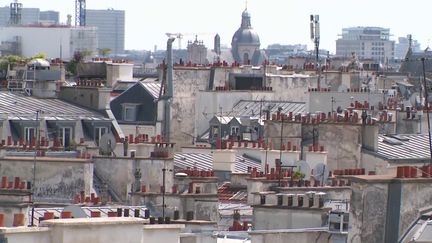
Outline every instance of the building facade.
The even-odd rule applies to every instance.
[[[55,11],[41,11],[39,14],[39,22],[41,23],[58,24],[59,24],[60,19],[59,18],[59,12]]]
[[[99,48],[107,48],[111,49],[111,54],[121,54],[124,52],[125,44],[125,11],[121,10],[107,9],[109,10],[92,10],[88,9],[86,12],[86,25],[92,27],[97,27],[98,35],[98,44]]]
[[[38,23],[39,22],[40,10],[37,8],[23,8],[21,11],[21,24],[25,25]],[[10,8],[8,7],[0,7],[0,26],[7,26],[10,20]]]
[[[351,57],[353,54],[360,59],[372,59],[379,62],[384,63],[394,59],[395,55],[395,45],[394,41],[390,40],[390,29],[378,27],[353,27],[349,28],[343,28],[341,38],[336,40],[336,56]]]
[[[89,50],[93,53],[96,53],[98,48],[97,41],[97,31],[95,27],[72,27],[62,26],[48,27],[16,26],[11,26],[7,27],[0,27],[0,43],[7,43],[11,44],[14,40],[18,50],[20,50],[20,53],[10,53],[12,54],[26,56],[33,56],[39,53],[45,53],[50,58],[55,58],[60,57],[65,60],[73,59],[73,54],[77,51]],[[3,48],[3,45],[0,45],[0,52]]]

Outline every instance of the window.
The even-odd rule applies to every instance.
[[[35,138],[36,140],[36,128],[34,127],[25,127],[24,130],[24,134],[26,143],[32,143]]]
[[[124,121],[136,121],[137,105],[125,104],[123,106],[123,110],[122,117]]]
[[[72,134],[72,128],[70,127],[61,127],[59,130],[59,140],[62,146],[66,148],[70,146],[73,139]]]
[[[231,135],[239,135],[239,127],[237,126],[232,126],[231,129]]]
[[[101,137],[108,132],[108,131],[107,127],[97,127],[95,128],[95,132],[94,136],[96,145],[99,146],[99,142]]]

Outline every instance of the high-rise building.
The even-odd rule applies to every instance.
[[[394,59],[395,54],[394,51],[395,42],[390,39],[390,29],[378,27],[352,27],[350,28],[343,28],[341,38],[336,40],[336,56],[350,57],[354,54],[360,59],[372,59],[378,62],[382,62],[383,63]]]
[[[40,10],[37,8],[22,8],[21,13],[21,24],[24,25],[34,24],[39,22],[39,18]],[[0,26],[5,26],[9,24],[10,18],[10,7],[0,7]]]
[[[70,60],[73,56],[75,52],[87,50],[94,54],[96,54],[98,48],[97,43],[97,31],[95,27],[76,27],[54,26],[10,26],[6,27],[0,27],[0,53],[12,54],[26,56],[33,56],[39,53],[44,53],[50,58],[56,58],[60,57],[65,60]],[[16,47],[14,49],[16,53],[10,53],[11,49],[10,47]]]
[[[44,23],[59,24],[59,12],[55,11],[40,11],[39,18],[39,22]]]
[[[92,10],[86,9],[86,26],[92,26],[97,27],[98,31],[98,44],[99,48],[107,48],[111,49],[111,54],[121,54],[124,52],[125,40],[125,11],[121,10],[107,9],[109,10]]]

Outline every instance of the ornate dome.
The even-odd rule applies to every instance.
[[[232,40],[232,44],[251,44],[260,45],[260,40],[258,34],[252,29],[245,29],[239,28],[235,33]]]

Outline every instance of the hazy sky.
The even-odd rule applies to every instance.
[[[432,33],[430,25],[430,12],[432,8],[432,1],[427,0],[282,0],[249,0],[247,4],[251,17],[252,26],[259,34],[262,48],[274,43],[289,44],[307,44],[310,49],[313,45],[309,38],[309,14],[320,14],[321,30],[321,47],[334,53],[335,47],[335,42],[343,27],[364,26],[376,26],[390,28],[393,39],[410,34],[422,44],[422,48],[428,47]],[[213,48],[213,37],[217,32],[221,37],[222,44],[230,44],[233,35],[240,25],[242,11],[245,9],[245,0],[96,0],[87,0],[87,9],[103,9],[112,8],[126,11],[126,49],[153,49],[155,44],[160,49],[166,49],[166,32],[177,32],[186,33],[181,46],[186,47],[187,40],[193,40],[195,32],[208,48]],[[26,7],[38,7],[42,10],[53,10],[60,11],[61,22],[66,22],[66,14],[74,14],[74,0],[19,0]],[[5,4],[13,1],[9,0]]]

